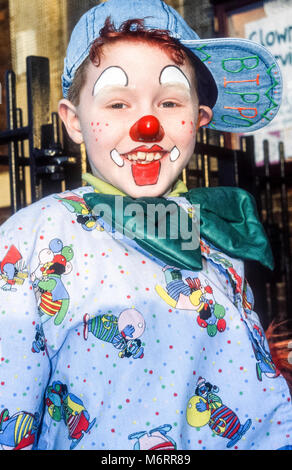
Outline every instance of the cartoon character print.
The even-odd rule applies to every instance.
[[[213,295],[213,291],[211,285],[202,286],[199,277],[189,278],[191,277],[184,278],[180,269],[170,266],[165,266],[163,270],[165,277],[167,291],[162,286],[158,285],[154,288],[159,296],[170,306],[177,309],[193,310],[198,313],[197,322],[200,327],[206,328],[208,335],[212,337],[216,335],[217,331],[222,333],[226,328],[226,322],[224,318],[225,314],[225,308],[216,302]]]
[[[118,317],[114,315],[110,314],[99,315],[92,318],[87,314],[84,315],[83,320],[84,324],[83,335],[85,340],[87,340],[89,332],[93,334],[97,338],[112,344],[117,349],[120,351],[118,354],[120,358],[129,357],[136,359],[144,357],[144,349],[139,338],[143,333],[145,329],[145,321],[141,313],[134,309],[127,309],[122,311]]]
[[[223,274],[228,282],[230,282],[233,290],[234,296],[234,304],[240,304],[242,299],[242,294],[241,296],[242,291],[243,283],[242,279],[236,271],[233,266],[231,262],[221,253],[214,250],[210,250],[209,246],[209,252],[206,252],[206,257],[214,264],[221,274]]]
[[[22,256],[18,249],[13,245],[11,245],[3,259],[0,263],[0,278],[5,282],[1,287],[2,290],[9,291],[16,291],[16,285],[22,285],[28,276],[28,273],[24,261],[22,260]]]
[[[226,406],[218,395],[219,389],[216,385],[212,385],[203,378],[199,376],[197,383],[194,396],[192,396],[188,402],[186,415],[188,424],[193,427],[200,428],[208,424],[212,431],[217,435],[228,439],[227,448],[233,447],[249,429],[251,425],[251,419],[249,419],[242,425],[238,417],[235,412]]]
[[[156,428],[155,428],[148,432],[144,431],[133,433],[128,436],[128,440],[137,439],[132,450],[160,450],[165,451],[176,450],[177,446],[175,441],[171,437],[167,436],[168,432],[172,429],[172,426],[168,424],[165,424]]]
[[[243,312],[242,318],[247,330],[252,346],[256,360],[256,374],[259,381],[261,382],[264,374],[267,378],[275,378],[279,376],[280,372],[276,367],[272,360],[272,357],[270,353],[268,343],[263,329],[256,315],[253,311],[254,299],[252,291],[248,283],[245,278],[243,286],[242,302]]]
[[[96,229],[100,231],[104,230],[103,226],[98,222],[100,217],[95,215],[88,207],[85,202],[84,199],[77,195],[73,192],[67,192],[63,194],[53,196],[56,198],[72,213],[76,214],[76,220],[81,226],[84,230],[89,231]]]
[[[41,319],[41,323],[44,323],[54,316],[54,325],[60,325],[65,317],[69,307],[69,295],[62,281],[62,276],[69,274],[72,270],[72,266],[71,261],[74,255],[71,246],[64,246],[61,240],[56,238],[51,240],[48,247],[40,251],[39,256],[39,264],[35,271],[31,274],[31,279],[38,303],[38,308]]]
[[[245,318],[249,318],[248,317],[251,313],[253,311],[254,301],[254,297],[251,289],[248,283],[245,278],[243,286],[242,303],[245,315]]]
[[[34,353],[38,353],[43,352],[43,353],[47,352],[46,345],[46,341],[42,325],[36,325],[36,329],[35,338],[32,344],[32,352]]]
[[[37,413],[33,414],[25,411],[18,412],[10,416],[8,409],[3,409],[0,415],[0,445],[3,450],[29,450],[33,448],[35,443],[35,439],[39,422],[39,414]]]
[[[257,324],[253,324],[253,329],[252,333],[248,327],[247,328],[248,334],[250,339],[255,356],[256,360],[256,374],[259,381],[263,381],[262,380],[263,373],[267,378],[275,378],[279,376],[280,372],[276,367],[272,360],[272,357],[269,350],[268,345],[263,329]]]
[[[247,281],[245,280],[243,288],[243,295],[242,299],[243,311],[243,322],[245,323],[252,346],[256,360],[256,374],[259,381],[261,382],[264,374],[267,378],[276,378],[280,374],[272,360],[272,357],[270,353],[268,343],[263,329],[253,311],[254,300],[252,292]]]
[[[262,381],[263,374],[269,378],[276,378],[280,373],[276,368],[272,360],[268,345],[263,329],[255,317],[253,311],[254,299],[253,294],[247,281],[241,278],[233,267],[232,263],[228,260],[220,253],[214,251],[210,250],[206,250],[207,256],[217,267],[220,271],[232,285],[234,294],[234,302],[242,315],[242,319],[247,329],[248,335],[253,347],[256,360],[256,372],[258,380]]]
[[[59,381],[55,381],[46,389],[45,401],[49,415],[56,422],[60,422],[63,420],[68,430],[68,439],[72,441],[70,445],[70,450],[74,449],[83,438],[85,434],[89,433],[89,432],[95,423],[96,419],[95,417],[90,423],[90,416],[83,403],[76,395],[68,392],[67,385],[62,383]]]

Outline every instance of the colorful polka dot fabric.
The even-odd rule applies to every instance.
[[[0,343],[1,370],[0,385],[0,445],[1,449],[153,450],[280,449],[292,445],[292,422],[291,399],[286,382],[273,363],[262,327],[253,308],[253,296],[244,276],[244,265],[201,240],[203,270],[196,272],[183,270],[165,264],[144,251],[127,238],[115,237],[84,203],[83,193],[93,191],[89,186],[74,191],[50,196],[19,212],[5,223],[0,230],[0,312],[1,320]]]

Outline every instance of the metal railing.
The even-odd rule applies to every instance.
[[[33,202],[53,192],[61,191],[63,181],[67,180],[70,173],[70,183],[76,186],[80,186],[81,178],[81,160],[79,148],[73,148],[66,139],[62,146],[60,139],[59,122],[57,112],[50,113],[50,81],[49,60],[43,57],[29,56],[26,61],[27,97],[27,103],[28,121],[27,125],[23,125],[23,111],[17,107],[16,98],[16,79],[14,71],[7,71],[5,76],[6,98],[7,130],[0,132],[0,145],[8,145],[8,156],[0,156],[0,164],[9,166],[11,208],[12,214],[26,205],[26,189],[27,183],[24,168],[29,167],[31,201]],[[24,142],[28,141],[28,149],[26,156]]]

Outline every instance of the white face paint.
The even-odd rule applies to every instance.
[[[123,40],[104,45],[99,67],[89,62],[86,77],[86,83],[82,88],[77,112],[83,139],[88,153],[93,173],[132,197],[157,197],[167,193],[179,176],[193,154],[196,138],[195,132],[198,115],[198,101],[194,80],[194,72],[188,61],[178,67],[164,50],[143,42]],[[133,141],[130,132],[131,127],[142,117],[150,114],[156,117],[165,133],[162,141],[149,143]],[[138,328],[139,319],[134,326]]]
[[[124,87],[128,85],[128,77],[124,70],[117,66],[111,66],[104,70],[95,83],[93,90],[93,96],[97,95],[101,90],[103,88],[107,86],[124,86]]]
[[[185,86],[188,89],[190,89],[190,84],[187,78],[180,68],[175,66],[169,65],[171,66],[166,66],[162,71],[160,75],[160,79],[159,80],[161,85],[177,84],[181,84]]]

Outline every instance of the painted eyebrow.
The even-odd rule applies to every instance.
[[[160,85],[178,83],[185,85],[189,90],[191,87],[190,82],[184,73],[179,67],[171,65],[170,65],[163,68],[160,74],[159,81]]]
[[[117,66],[110,66],[103,71],[97,79],[95,83],[93,88],[92,95],[94,96],[98,94],[100,90],[106,86],[119,86],[124,87],[128,86],[128,77],[125,71],[121,67]]]

